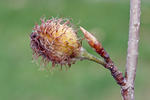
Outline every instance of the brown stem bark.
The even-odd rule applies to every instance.
[[[105,68],[110,70],[111,74],[116,81],[118,85],[119,84],[121,87],[125,86],[126,83],[125,82],[123,74],[122,74],[114,64],[110,57],[109,56],[109,55],[104,49],[102,46],[102,44],[90,33],[82,27],[80,27],[80,28],[88,42],[91,47],[102,57],[103,57],[104,61],[105,59],[105,64],[102,65],[105,67]]]

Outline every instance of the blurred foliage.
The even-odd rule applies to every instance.
[[[40,66],[32,62],[32,51],[30,47],[30,40],[29,36],[35,23],[40,23],[40,18],[44,16],[48,18],[52,16],[57,17],[70,18],[75,26],[82,26],[91,32],[101,41],[105,48],[107,50],[117,66],[124,72],[125,68],[126,54],[128,37],[129,17],[129,1],[123,0],[57,0],[1,0],[0,3],[0,100],[121,100],[120,92],[120,88],[115,82],[108,71],[99,65],[93,62],[87,61],[79,61],[75,64],[67,71],[64,66],[63,71],[59,71],[59,66],[55,72],[43,71],[39,70]],[[150,45],[149,47],[150,39],[150,4],[149,0],[142,0],[141,27],[141,32],[139,52],[139,61],[138,65],[136,81],[135,86],[135,92],[136,100],[149,100],[150,82],[147,78],[149,76],[150,64]],[[97,55],[88,45],[84,40],[82,45],[91,53]],[[84,37],[80,30],[78,33],[79,36]],[[51,64],[47,65],[51,67]]]

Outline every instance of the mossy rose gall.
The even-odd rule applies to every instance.
[[[77,37],[76,32],[71,26],[68,20],[66,22],[64,19],[58,18],[53,18],[45,21],[44,19],[41,20],[41,24],[39,25],[35,25],[32,32],[30,36],[31,40],[31,47],[33,51],[33,55],[36,57],[37,57],[41,56],[44,61],[47,62],[52,62],[53,66],[56,64],[65,65],[67,65],[66,64],[70,66],[71,64],[75,62],[75,58],[80,54],[81,45]]]

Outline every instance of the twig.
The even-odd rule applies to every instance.
[[[80,28],[88,42],[91,47],[95,49],[95,50],[100,56],[104,58],[105,62],[105,64],[103,66],[108,69],[109,69],[112,75],[118,84],[122,87],[124,87],[126,85],[123,75],[114,64],[113,62],[106,51],[104,49],[101,44],[92,34],[87,31],[82,27],[80,27]]]
[[[85,59],[96,62],[97,63],[104,66],[106,65],[106,63],[100,59],[96,57],[89,53],[82,47],[80,50],[82,50],[80,52],[81,54],[76,58],[81,60]]]
[[[86,39],[87,39],[90,46],[95,49],[95,50],[100,56],[104,58],[105,62],[105,63],[102,64],[101,60],[100,63],[100,64],[104,66],[105,68],[109,69],[113,77],[120,86],[121,88],[121,92],[123,99],[124,100],[134,100],[134,83],[136,72],[137,61],[138,53],[138,44],[139,40],[140,22],[140,0],[131,0],[130,3],[130,19],[129,36],[128,47],[127,62],[126,67],[125,78],[123,75],[114,64],[113,62],[106,51],[104,49],[102,46],[102,44],[90,33],[82,27],[80,27],[80,29],[83,33]],[[92,59],[93,61],[96,59]],[[95,62],[99,63],[96,61],[95,61]]]
[[[126,72],[125,77],[127,81],[126,85],[127,89],[124,93],[123,91],[124,99],[127,100],[134,100],[134,82],[136,74],[137,59],[138,57],[138,46],[139,40],[140,24],[140,7],[141,1],[139,0],[130,0],[130,19],[129,34],[128,46],[127,57],[126,68]]]
[[[104,66],[105,68],[109,69],[113,77],[121,88],[121,92],[123,99],[124,100],[134,100],[134,82],[136,74],[136,70],[138,54],[138,45],[139,41],[140,23],[140,0],[130,0],[130,19],[129,34],[128,49],[127,56],[127,60],[126,67],[125,78],[123,75],[114,64],[113,62],[106,51],[104,49],[102,46],[102,44],[90,33],[86,30],[84,28],[80,27],[81,32],[82,31],[90,46],[95,49],[95,50],[100,56],[104,58],[105,62],[105,63],[102,64],[102,61],[100,61],[100,64]],[[94,60],[96,59],[91,59]],[[97,62],[96,60],[95,62]]]

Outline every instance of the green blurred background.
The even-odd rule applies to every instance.
[[[128,37],[129,17],[129,0],[1,0],[0,3],[0,100],[121,100],[120,88],[115,82],[108,70],[105,69],[101,66],[93,62],[87,61],[79,61],[75,64],[67,71],[63,67],[63,71],[56,70],[52,72],[39,70],[41,66],[34,63],[32,63],[32,51],[30,47],[30,40],[29,36],[36,22],[40,24],[40,18],[44,16],[48,18],[52,16],[55,17],[72,18],[72,23],[78,26],[82,26],[94,34],[102,43],[106,50],[107,50],[117,66],[118,66],[120,70],[124,72],[125,68],[126,58],[126,54]],[[139,54],[139,59],[136,79],[135,84],[135,95],[136,100],[150,100],[150,80],[148,79],[150,70],[150,0],[142,0],[141,27]],[[88,45],[84,40],[83,45],[91,54],[97,55]],[[79,36],[83,37],[83,34],[79,31]],[[51,67],[51,64],[47,65]]]

